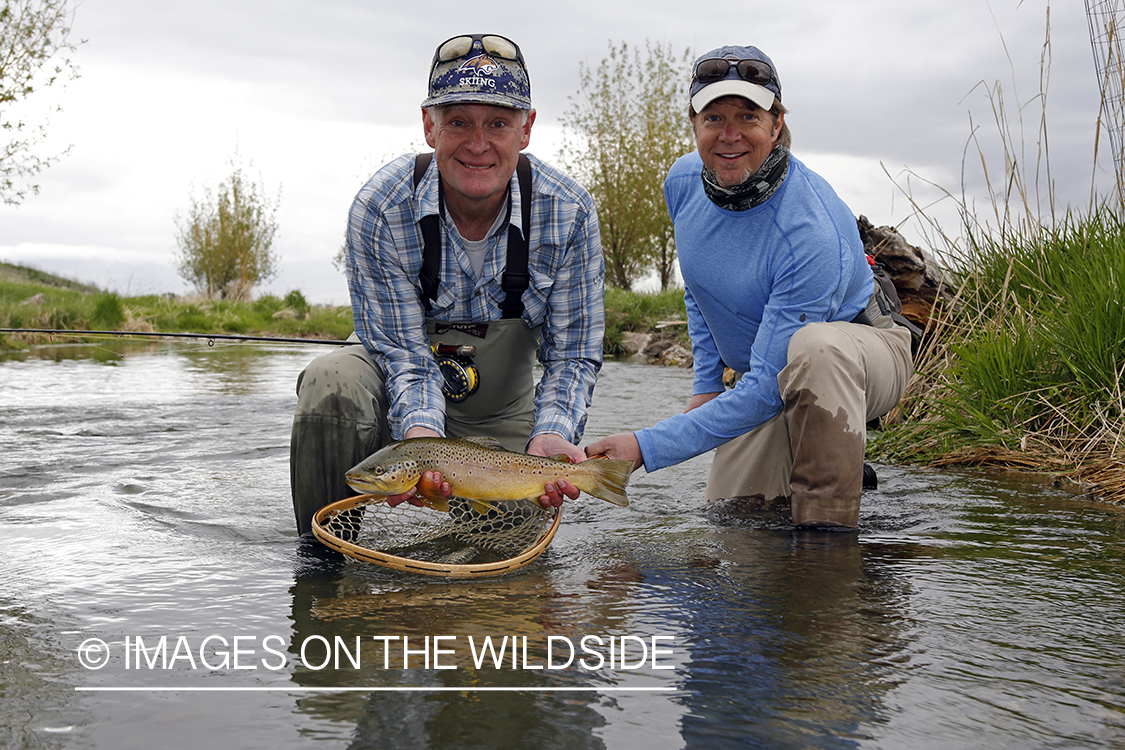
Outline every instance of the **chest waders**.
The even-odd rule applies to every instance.
[[[540,328],[529,329],[521,318],[475,324],[456,324],[427,319],[427,334],[432,342],[476,346],[476,354],[473,361],[479,373],[479,386],[477,391],[463,401],[446,400],[446,434],[450,437],[493,437],[509,450],[524,453],[534,425],[534,370]]]
[[[488,436],[497,439],[506,449],[524,452],[534,425],[534,369],[541,327],[530,329],[522,319],[523,307],[522,296],[530,281],[528,267],[531,197],[531,165],[526,155],[520,153],[517,170],[521,201],[522,233],[514,226],[509,225],[506,269],[501,282],[506,297],[501,305],[502,320],[477,323],[456,323],[441,321],[429,317],[432,303],[437,295],[442,248],[440,224],[444,203],[439,186],[439,215],[427,215],[420,222],[424,243],[422,267],[419,276],[421,300],[427,312],[426,330],[431,343],[475,346],[476,352],[473,361],[478,371],[479,386],[477,391],[463,401],[446,400],[446,434],[450,437]],[[432,154],[419,154],[415,160],[414,183],[416,188],[432,159]]]

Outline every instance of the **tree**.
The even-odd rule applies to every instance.
[[[4,0],[0,10],[0,131],[4,132],[0,145],[0,198],[6,204],[19,205],[29,192],[38,193],[38,184],[23,184],[57,160],[59,156],[41,156],[36,150],[46,136],[47,124],[41,121],[37,126],[14,111],[37,91],[77,77],[77,69],[68,55],[77,49],[69,40],[73,11],[67,8],[68,0]]]
[[[178,273],[206,296],[244,300],[249,298],[254,285],[276,276],[276,262],[271,250],[276,228],[276,205],[266,198],[263,186],[245,177],[237,159],[231,158],[232,174],[221,183],[215,193],[206,188],[202,198],[191,197],[191,206],[186,216],[177,216]]]
[[[608,283],[627,290],[646,272],[655,270],[664,289],[672,282],[675,257],[673,230],[663,199],[663,180],[674,160],[695,146],[687,114],[690,50],[677,59],[670,46],[646,42],[645,55],[624,43],[617,47],[610,43],[608,56],[594,71],[581,65],[579,93],[563,116],[564,144],[559,154],[560,163],[589,190],[597,205]]]

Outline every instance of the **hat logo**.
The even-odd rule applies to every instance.
[[[495,60],[486,54],[479,54],[463,63],[457,70],[458,73],[473,73],[490,76],[502,67]]]

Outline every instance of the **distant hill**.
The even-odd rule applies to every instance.
[[[95,286],[79,282],[33,268],[29,267],[0,261],[0,281],[20,283],[36,284],[90,293],[95,293],[103,291]]]

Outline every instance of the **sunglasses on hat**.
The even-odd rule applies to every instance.
[[[434,56],[433,65],[458,59],[468,54],[472,49],[475,43],[479,41],[483,49],[487,53],[504,59],[516,61],[523,65],[524,59],[518,45],[503,36],[474,34],[457,36],[448,40],[439,46]]]
[[[770,65],[760,60],[752,59],[731,60],[720,58],[711,58],[699,62],[694,71],[693,80],[706,85],[724,79],[733,66],[737,73],[743,80],[760,85],[766,85],[775,77]]]

